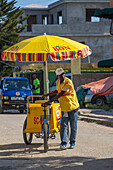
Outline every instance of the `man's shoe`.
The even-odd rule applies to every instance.
[[[74,144],[70,144],[70,149],[74,149],[75,145]]]
[[[67,148],[67,146],[65,145],[61,145],[60,148],[62,150],[66,150]]]

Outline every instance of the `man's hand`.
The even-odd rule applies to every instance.
[[[51,105],[51,102],[49,101],[42,104],[46,105],[45,106]]]

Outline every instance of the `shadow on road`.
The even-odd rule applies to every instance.
[[[44,145],[42,143],[38,143],[34,144],[36,143],[30,145],[26,145],[23,143],[15,143],[11,144],[5,145],[0,145],[0,156],[12,156],[14,154],[18,154],[16,155],[20,154],[24,154],[32,152],[32,153],[36,151],[38,152],[38,148],[42,145]],[[44,151],[40,151],[41,153]]]
[[[8,152],[9,152],[9,155],[16,153],[17,154],[23,153],[24,155],[24,157],[19,155],[19,158],[17,155],[15,158],[14,154],[12,157],[4,157],[0,159],[0,169],[14,169],[18,168],[19,169],[24,167],[24,169],[43,169],[47,170],[52,169],[63,169],[68,170],[72,169],[77,170],[109,170],[113,170],[113,158],[103,159],[96,159],[92,157],[86,157],[68,156],[62,153],[67,151],[61,151],[61,154],[58,156],[55,155],[53,156],[48,155],[48,153],[45,153],[41,154],[38,158],[37,156],[36,158],[37,154],[31,157],[26,156],[26,152],[29,152],[32,147],[32,154],[35,151],[36,153],[36,148],[37,148],[41,145],[40,143],[37,147],[37,144],[34,144],[28,147],[27,147],[23,144],[13,144],[11,145],[6,145],[0,146],[0,149],[4,150],[11,149],[26,149],[23,151],[14,151],[14,153],[9,151],[3,152],[4,154],[5,155],[0,154],[0,156],[8,156]]]

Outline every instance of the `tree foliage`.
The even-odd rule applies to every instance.
[[[27,25],[24,25],[22,24],[24,20],[25,20],[29,17],[27,16],[23,18],[22,19],[22,14],[25,12],[19,8],[21,7],[16,7],[16,5],[14,5],[18,2],[15,0],[11,0],[9,3],[8,0],[0,0],[0,53],[9,47],[13,45],[19,41],[19,33],[20,33],[24,30]],[[3,65],[3,62],[0,62],[0,72],[2,71],[3,73],[4,68],[4,66],[6,71],[7,70],[5,73],[6,75],[8,70],[8,75],[9,73],[9,66],[8,69],[6,65],[6,68],[4,63]],[[10,62],[12,66],[13,66],[14,66],[14,62]],[[14,67],[10,67],[12,68]]]

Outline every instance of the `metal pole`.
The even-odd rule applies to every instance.
[[[91,63],[90,58],[90,56],[88,56],[88,63]]]
[[[44,74],[42,75],[44,75],[43,79],[44,83],[44,94],[46,94],[46,77],[45,73],[46,73],[45,65],[46,63],[44,61]]]
[[[46,90],[48,94],[49,92],[49,85],[48,74],[47,61],[46,62]]]
[[[45,61],[44,64],[44,94],[49,93],[49,86],[48,73],[47,65],[47,61]]]

